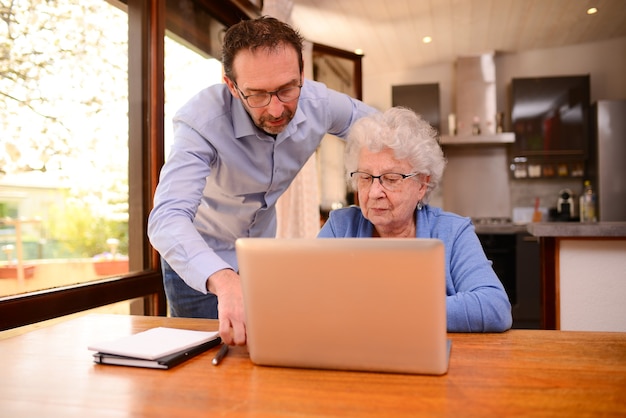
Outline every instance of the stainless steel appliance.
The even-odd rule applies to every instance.
[[[592,135],[588,168],[588,176],[596,190],[598,196],[597,207],[600,221],[626,221],[626,100],[601,100],[593,104],[591,116]]]

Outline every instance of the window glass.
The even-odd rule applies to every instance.
[[[0,151],[0,297],[84,282],[128,272],[128,115],[128,19],[125,11],[104,0],[19,0],[2,2],[3,18],[0,27],[0,125],[2,132]]]
[[[166,159],[173,140],[173,131],[172,120],[177,111],[192,97],[202,89],[222,82],[222,66],[220,60],[189,46],[189,44],[174,36],[166,36],[164,45],[165,85],[165,119],[164,123],[165,149]]]
[[[212,85],[222,83],[221,47],[223,35],[225,31],[225,25],[219,21],[199,2],[166,2],[166,35],[164,41],[164,77],[165,81],[164,92],[165,97],[164,112],[164,147],[166,159],[173,141],[173,132],[172,119],[176,113],[188,100],[202,89]]]

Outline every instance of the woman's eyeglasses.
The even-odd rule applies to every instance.
[[[404,174],[396,173],[386,173],[376,176],[364,172],[356,171],[351,173],[350,174],[351,178],[355,179],[358,188],[369,188],[373,183],[374,179],[378,179],[382,187],[390,191],[395,191],[399,189],[405,179],[417,176],[419,173]]]

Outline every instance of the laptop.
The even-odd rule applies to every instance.
[[[450,348],[447,336],[444,244],[438,239],[329,238],[305,239],[240,238],[235,242],[247,321],[247,343],[251,361],[258,365],[290,367],[440,375],[447,373]]]

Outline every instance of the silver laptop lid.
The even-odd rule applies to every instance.
[[[448,357],[446,326],[444,255],[444,243],[435,239],[373,239],[355,238],[333,239],[291,239],[246,238],[237,240],[236,247],[247,319],[248,348],[252,362],[262,365],[429,374],[442,374],[447,371]]]

